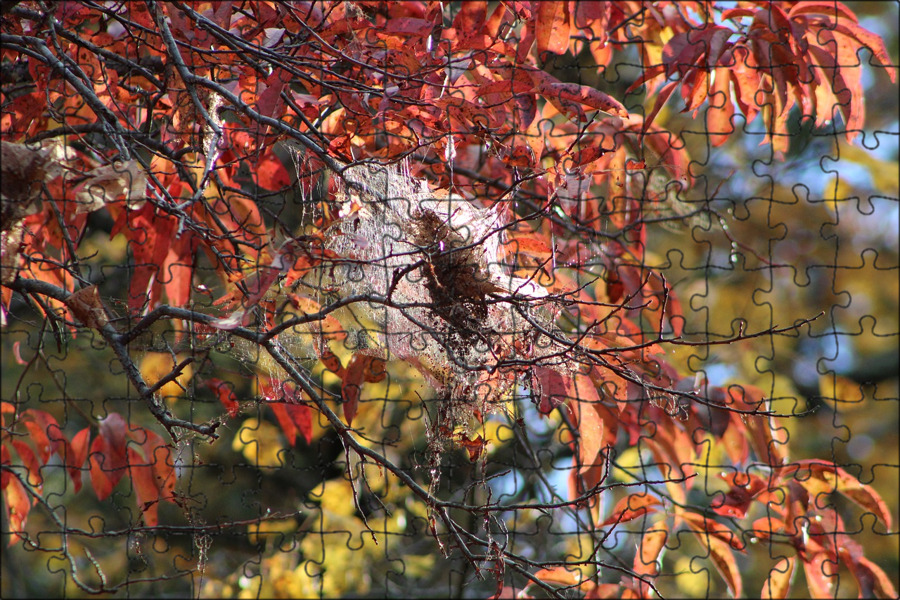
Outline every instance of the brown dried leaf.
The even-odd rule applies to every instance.
[[[89,177],[76,188],[76,213],[85,213],[100,209],[110,202],[117,200],[120,196],[124,196],[128,208],[135,210],[140,208],[146,200],[146,190],[148,183],[148,175],[136,160],[131,160],[124,163],[120,162],[99,167],[88,173]]]
[[[91,285],[76,292],[69,296],[65,301],[66,306],[78,320],[88,327],[99,329],[109,324],[109,320],[107,312],[101,299],[96,285]]]

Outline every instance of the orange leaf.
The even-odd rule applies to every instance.
[[[630,521],[656,511],[652,506],[661,505],[661,502],[656,497],[646,493],[637,493],[628,495],[617,502],[610,515],[600,526],[603,527],[611,525]]]
[[[734,114],[734,106],[731,100],[730,91],[730,77],[731,69],[724,67],[716,67],[713,81],[708,100],[709,104],[706,114],[706,121],[707,129],[710,133],[710,142],[715,147],[722,145],[728,138],[729,134],[733,133],[734,127],[731,120]]]
[[[806,488],[811,495],[820,493],[820,484],[825,483],[825,492],[839,492],[865,510],[874,514],[883,522],[887,532],[892,529],[892,519],[890,511],[884,501],[876,491],[868,485],[864,484],[841,468],[831,463],[819,460],[801,460],[789,466],[797,469],[797,473],[805,476],[805,469],[809,470],[811,477],[802,479],[798,477],[798,482]]]
[[[810,595],[813,598],[834,598],[834,587],[837,582],[837,578],[836,574],[830,573],[826,573],[825,569],[832,571],[836,570],[836,565],[832,564],[828,553],[821,552],[813,555],[807,560],[802,560],[805,574]]]
[[[782,465],[786,457],[785,445],[773,438],[773,430],[776,424],[770,417],[762,415],[758,416],[736,415],[749,431],[749,440],[758,458],[771,465]],[[755,386],[747,385],[741,386],[729,386],[726,400],[732,408],[744,411],[766,411],[768,408],[763,391]],[[737,420],[733,418],[731,426],[737,426]]]
[[[483,455],[485,448],[488,442],[482,437],[479,435],[471,439],[463,433],[459,433],[458,439],[461,446],[466,449],[470,462],[476,462]]]
[[[193,258],[196,248],[190,232],[184,232],[173,240],[162,267],[159,277],[170,304],[177,307],[185,306],[189,303],[192,286]]]
[[[46,464],[51,454],[64,448],[64,437],[60,440],[56,438],[61,436],[59,427],[54,417],[44,411],[33,409],[28,409],[21,414],[21,421],[29,431],[30,436],[41,460],[41,464]],[[52,444],[49,435],[54,435],[54,440]]]
[[[717,537],[697,531],[694,531],[695,535],[702,545],[709,550],[709,557],[724,580],[733,598],[737,598],[741,597],[742,591],[742,579],[734,556],[730,545]]]
[[[725,544],[738,551],[745,552],[745,545],[737,535],[727,526],[705,516],[689,511],[680,512],[680,515],[696,534],[702,537],[710,537]]]
[[[340,322],[331,314],[327,314],[315,322],[315,327],[320,329],[326,339],[338,338],[342,338],[347,334]],[[288,297],[294,309],[300,312],[304,315],[316,314],[321,311],[321,305],[310,298],[294,293],[289,293]]]
[[[777,534],[788,534],[792,535],[797,532],[790,533],[786,529],[786,525],[782,520],[772,517],[763,517],[756,520],[751,526],[750,531],[756,537],[760,539],[768,539]]]
[[[580,572],[560,566],[542,569],[534,574],[536,578],[548,583],[553,583],[566,586],[573,586],[578,585],[581,581],[581,576]]]
[[[860,597],[866,597],[889,598],[898,598],[898,593],[891,581],[882,569],[864,557],[859,557],[854,572],[860,586]],[[865,583],[859,580],[865,577]]]
[[[762,588],[761,598],[774,600],[786,598],[790,590],[792,577],[796,561],[796,556],[790,557],[781,557],[771,571]]]
[[[538,3],[534,24],[535,30],[535,37],[540,60],[545,60],[544,53],[548,51],[560,55],[565,53],[568,48],[570,35],[570,18],[568,6],[569,2],[565,0],[551,0]]]
[[[28,494],[25,488],[18,478],[10,475],[3,490],[4,501],[3,506],[8,525],[9,532],[12,533],[10,541],[10,546],[24,539],[15,532],[24,531],[25,524],[31,508]]]
[[[342,365],[339,358],[326,346],[324,346],[321,351],[319,357],[326,369],[342,378],[344,377],[345,368]]]
[[[512,236],[502,247],[506,257],[510,257],[518,262],[518,256],[523,255],[527,257],[536,259],[538,261],[544,261],[552,256],[552,250],[544,237],[535,233]]]
[[[582,574],[579,570],[562,566],[555,566],[537,571],[534,575],[535,578],[547,583],[568,587],[577,587],[583,592],[589,592],[595,588],[594,582],[589,579],[584,580]]]
[[[658,562],[660,554],[665,547],[668,534],[664,523],[660,523],[643,533],[638,550],[635,555],[633,569],[636,574],[647,577],[656,577],[659,573],[659,566]],[[645,582],[640,582],[640,598],[648,598],[651,594],[650,588]]]
[[[589,469],[597,466],[597,459],[603,447],[604,435],[604,423],[594,406],[601,402],[597,389],[588,376],[581,374],[575,374],[575,388],[576,396],[571,402],[576,416],[579,440],[579,473],[582,474]]]

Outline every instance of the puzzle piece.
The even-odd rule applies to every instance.
[[[573,597],[896,596],[898,495],[897,208],[897,57],[896,5],[851,3],[407,3],[205,3],[116,7],[15,5],[3,15],[2,417],[3,595],[73,595]]]

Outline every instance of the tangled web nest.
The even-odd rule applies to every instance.
[[[375,342],[360,350],[410,362],[425,375],[447,407],[452,422],[466,422],[475,410],[482,414],[509,397],[524,373],[522,366],[560,351],[548,311],[541,308],[551,301],[546,290],[531,280],[513,277],[508,266],[500,262],[508,222],[503,204],[481,209],[467,199],[442,190],[432,191],[426,182],[412,177],[407,162],[394,166],[366,163],[345,168],[337,195],[342,218],[325,234],[327,248],[342,258],[320,275],[331,279],[330,284],[344,295],[368,294],[387,299],[383,302],[358,304],[362,323],[369,323],[365,337]]]

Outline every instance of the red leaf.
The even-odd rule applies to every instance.
[[[835,31],[851,37],[858,41],[860,44],[870,50],[876,59],[884,66],[888,73],[892,82],[896,82],[896,68],[892,62],[881,37],[861,27],[854,23],[848,23],[846,21],[836,24]]]
[[[41,466],[31,447],[21,441],[13,438],[11,442],[28,474],[26,480],[29,485],[37,489],[39,494],[43,480],[40,469]]]
[[[296,436],[298,432],[302,434],[308,445],[312,440],[312,415],[310,407],[305,404],[293,404],[282,401],[276,401],[269,404],[275,415],[287,439],[292,446],[296,444]]]
[[[387,20],[385,27],[384,32],[402,34],[406,36],[423,37],[431,34],[434,27],[434,23],[428,20],[409,17],[395,17]]]
[[[240,405],[232,388],[228,383],[216,378],[211,378],[206,382],[207,387],[216,394],[218,400],[225,408],[229,417],[235,417],[240,411]]]
[[[126,443],[127,425],[123,418],[116,413],[111,413],[99,422],[99,435],[94,439],[90,449],[90,470],[92,483],[99,500],[105,500],[124,475],[127,464]]]
[[[161,499],[171,501],[174,497],[174,492],[176,481],[176,475],[170,448],[159,435],[149,430],[145,430],[147,434],[147,442],[146,447],[152,449],[147,458],[151,461],[153,468],[153,473],[154,479],[159,490]],[[148,458],[152,454],[153,459]]]
[[[584,119],[583,111],[579,105],[587,106],[592,109],[598,110],[624,118],[629,117],[628,112],[619,101],[604,93],[594,88],[576,83],[565,83],[543,71],[535,70],[529,72],[538,92],[554,105],[561,113],[569,116]]]
[[[728,9],[723,11],[721,16],[722,20],[736,20],[743,17],[750,17],[756,14],[756,9],[746,8],[734,8],[732,9]]]
[[[649,128],[652,123],[663,106],[678,86],[679,81],[670,81],[659,90],[656,100],[649,114],[645,117],[644,122],[645,130]]]
[[[0,444],[0,465],[7,466],[11,464],[11,457],[10,452],[6,444]],[[9,484],[10,479],[13,477],[10,471],[6,469],[0,468],[0,489],[5,489]]]
[[[344,377],[345,368],[342,365],[339,358],[326,346],[324,346],[319,354],[319,357],[326,369],[342,378]]]
[[[730,484],[731,488],[724,496],[717,497],[711,505],[712,510],[720,515],[742,518],[746,515],[754,498],[767,489],[768,484],[758,476],[752,474],[748,475],[741,472],[730,472],[718,476]]]
[[[532,382],[537,388],[539,403],[538,408],[541,414],[547,415],[554,409],[565,402],[571,395],[566,379],[558,371],[545,367],[535,366],[532,372]]]
[[[158,524],[158,512],[159,490],[153,475],[153,466],[133,448],[129,448],[127,453],[129,464],[129,472],[133,488],[135,490],[137,506],[142,512],[145,525],[152,527]]]
[[[289,415],[297,427],[298,431],[302,434],[307,444],[311,443],[313,434],[312,425],[312,409],[306,404],[290,404],[287,406]]]
[[[196,248],[190,232],[184,232],[174,239],[163,263],[159,278],[164,287],[169,303],[174,306],[179,307],[185,306],[189,303],[192,286],[193,258]]]
[[[835,20],[841,18],[846,19],[855,24],[858,23],[856,15],[848,8],[843,3],[835,1],[806,1],[793,3],[787,14],[792,18],[796,16],[810,14],[827,16]]]
[[[364,363],[363,378],[365,382],[372,383],[377,383],[383,381],[387,376],[384,360],[378,357],[366,356],[364,359]]]
[[[90,437],[90,427],[86,427],[73,437],[67,448],[63,459],[73,484],[74,490],[77,493],[82,488],[82,467],[87,459]]]
[[[265,81],[266,88],[258,95],[258,111],[262,116],[279,118],[283,115],[285,103],[280,94],[288,82],[294,77],[284,69],[276,68],[273,72]]]
[[[349,362],[343,377],[342,385],[343,411],[348,424],[352,424],[352,420],[356,416],[360,399],[361,387],[366,378],[366,372],[369,367],[369,362],[372,358],[359,354],[354,354]]]
[[[529,82],[518,79],[504,79],[497,81],[488,81],[482,84],[478,89],[478,96],[484,98],[492,105],[510,101],[530,92],[534,89],[534,84]],[[531,122],[523,124],[526,126]]]
[[[137,211],[123,211],[127,225],[123,232],[129,241],[129,247],[135,260],[135,267],[129,285],[129,295],[128,299],[129,309],[134,312],[142,310],[146,305],[153,306],[159,298],[160,282],[158,281],[160,265],[164,263],[177,222],[174,218],[157,214],[154,207],[150,202]]]
[[[111,494],[113,489],[120,479],[123,473],[122,471],[113,471],[104,467],[107,461],[103,453],[103,439],[98,435],[91,444],[90,471],[92,485],[99,500],[104,500]]]
[[[256,169],[256,179],[259,185],[267,189],[274,191],[281,190],[288,186],[292,183],[290,175],[282,162],[277,157],[264,155],[258,162]]]
[[[452,27],[456,30],[458,40],[462,41],[472,37],[480,32],[485,22],[487,14],[487,2],[483,1],[470,1],[461,3],[459,11],[454,18]],[[428,32],[431,33],[431,24],[429,21],[429,27]]]
[[[158,525],[158,508],[160,501],[173,501],[176,476],[170,448],[158,434],[145,428],[137,427],[128,431],[127,435],[131,442],[127,449],[127,469],[136,498],[136,505],[141,510],[144,524],[150,527]]]
[[[548,51],[560,55],[565,53],[569,47],[570,31],[569,1],[564,0],[550,0],[537,3],[537,10],[534,23],[537,49],[541,60],[545,60],[543,54]]]
[[[784,533],[793,534],[787,531],[784,521],[773,517],[763,517],[753,522],[750,530],[755,537],[765,540],[770,538],[779,533]]]

